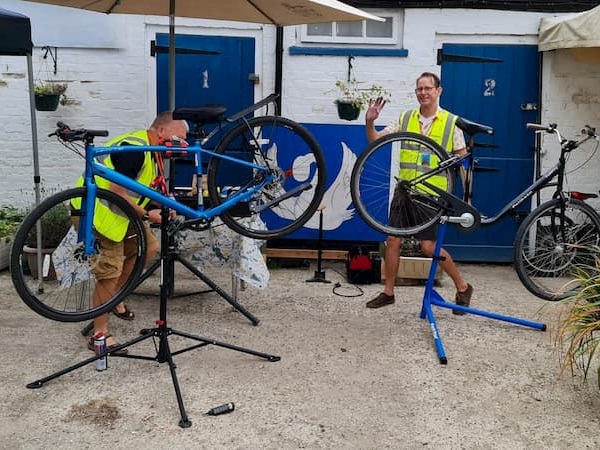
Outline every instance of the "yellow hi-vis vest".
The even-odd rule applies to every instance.
[[[98,199],[96,201],[94,219],[93,221],[94,229],[105,237],[115,242],[119,242],[124,239],[129,223],[128,218],[110,209],[110,205],[107,205],[105,201]],[[150,145],[149,139],[146,130],[140,130],[118,136],[107,143],[106,146],[119,146],[125,143],[132,145]],[[156,170],[151,152],[144,152],[144,162],[135,179],[138,182],[149,187],[156,177]],[[143,207],[149,203],[149,199],[142,197],[138,194],[131,191],[126,192],[133,201]],[[109,189],[111,182],[101,177],[96,175],[95,180],[98,188]],[[96,160],[107,167],[114,170],[114,166],[109,155],[103,155]],[[81,204],[81,199],[74,199],[72,202],[73,207],[80,208]],[[77,181],[76,186],[83,186],[84,181],[83,176]],[[126,144],[122,147],[126,152]]]
[[[426,148],[415,143],[412,144],[405,141],[399,158],[399,179],[412,180],[418,176],[438,166],[439,162],[439,158]],[[436,116],[431,125],[428,136],[445,150],[449,153],[453,151],[453,139],[456,121],[458,117],[450,112],[441,109],[437,111]],[[411,111],[406,111],[402,113],[399,119],[399,131],[406,131],[421,134],[421,129],[419,119],[419,109],[415,109]],[[425,181],[447,191],[447,179],[443,176],[432,176]],[[422,187],[423,190],[430,191],[424,187]]]

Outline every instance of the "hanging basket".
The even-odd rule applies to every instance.
[[[354,103],[350,102],[345,102],[338,100],[336,102],[337,105],[338,115],[340,119],[346,120],[350,121],[355,120],[359,117],[360,113],[360,108],[355,105]]]
[[[37,111],[55,111],[58,107],[60,99],[60,94],[35,94],[35,103]]]

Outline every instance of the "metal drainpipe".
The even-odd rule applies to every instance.
[[[542,96],[543,64],[543,52],[539,52],[538,67],[538,91],[537,114],[537,123],[541,123],[542,107]],[[536,134],[535,141],[535,159],[534,163],[535,173],[535,179],[538,179],[541,175],[541,169],[542,165],[541,160],[542,155],[541,140],[541,134]],[[541,193],[539,190],[536,194],[536,206],[541,205]]]
[[[277,109],[276,114],[280,115],[282,110],[282,90],[283,46],[283,27],[277,25],[276,34],[276,45],[275,54],[276,58],[275,63],[275,93],[279,94],[276,103]]]

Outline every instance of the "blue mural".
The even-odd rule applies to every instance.
[[[321,147],[325,156],[327,172],[327,185],[322,204],[325,208],[323,212],[323,240],[344,240],[361,242],[385,241],[385,236],[371,229],[357,214],[351,201],[350,188],[350,179],[353,166],[358,156],[368,145],[363,125],[339,125],[302,123],[315,138]],[[302,229],[286,237],[292,239],[316,239],[318,235],[319,221],[318,212]]]

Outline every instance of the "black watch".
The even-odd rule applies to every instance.
[[[149,221],[149,219],[150,217],[148,212],[145,212],[143,216],[141,217],[142,221]]]

